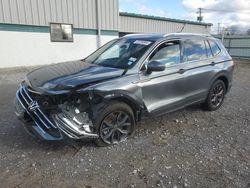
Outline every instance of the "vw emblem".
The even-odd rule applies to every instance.
[[[28,110],[32,112],[36,110],[38,107],[39,109],[39,103],[38,105],[37,101],[33,101],[31,102],[30,102],[28,106]]]

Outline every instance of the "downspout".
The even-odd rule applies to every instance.
[[[99,0],[96,0],[96,14],[97,28],[97,47],[99,48],[101,45],[101,25],[100,14],[99,9],[100,11],[100,6],[99,2],[100,4]]]
[[[183,25],[183,26],[179,32],[177,33],[182,33],[182,32],[187,24],[187,23],[186,21]]]

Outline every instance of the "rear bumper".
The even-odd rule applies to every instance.
[[[32,98],[25,86],[21,86],[18,90],[16,94],[15,102],[15,112],[19,120],[22,122],[25,129],[29,134],[35,137],[38,137],[44,140],[61,140],[67,137],[74,139],[91,138],[96,138],[99,136],[96,134],[85,131],[83,127],[79,127],[73,122],[62,114],[63,113],[53,115],[45,113],[38,103],[34,100]]]

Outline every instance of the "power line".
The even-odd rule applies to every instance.
[[[207,12],[217,12],[232,13],[246,13],[250,12],[250,10],[242,9],[238,9],[231,11],[233,10],[218,9],[214,9],[202,8],[200,7],[196,13],[197,13],[197,21],[202,22],[203,20],[203,18],[202,13]],[[222,24],[223,23],[218,23],[217,29],[217,33],[221,32],[220,31],[220,27]],[[213,20],[216,21],[218,20]],[[224,22],[223,24],[225,24]]]
[[[242,9],[231,10],[219,9],[213,9],[203,8],[199,7],[197,13],[196,11],[197,15],[197,21],[202,22],[203,20],[203,18],[202,13],[206,12],[210,13],[208,12],[217,12],[232,13],[250,13],[250,10]]]
[[[250,10],[242,9],[229,10],[221,9],[215,9],[201,8],[197,8],[200,9],[204,12],[204,11],[209,12],[222,12],[233,13],[237,13],[241,12],[244,13],[245,12],[246,13],[250,12]]]

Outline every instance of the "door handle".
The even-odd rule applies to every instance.
[[[180,69],[179,68],[178,73],[182,74],[187,70],[184,69]]]
[[[211,62],[211,66],[214,66],[215,64],[215,62]]]

